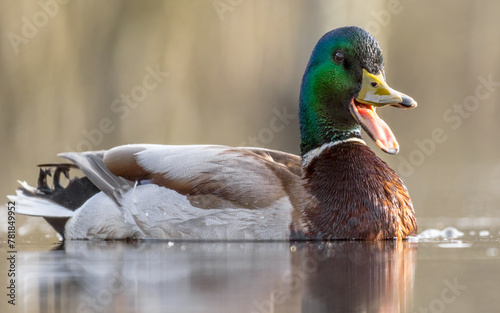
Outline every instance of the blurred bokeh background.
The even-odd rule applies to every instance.
[[[402,175],[413,199],[417,215],[421,220],[446,218],[493,219],[500,217],[500,172],[497,113],[500,100],[500,1],[381,1],[346,0],[340,1],[236,0],[96,1],[37,1],[0,1],[0,119],[1,163],[0,195],[13,194],[20,179],[36,185],[37,171],[36,164],[57,161],[56,153],[71,150],[100,150],[123,144],[134,143],[255,145],[295,153],[299,153],[298,103],[301,78],[314,44],[325,32],[340,26],[357,25],[366,29],[377,38],[384,52],[387,81],[394,88],[418,100],[419,108],[409,111],[388,108],[378,111],[393,130],[401,146],[398,156],[386,155],[370,143],[376,152]],[[31,240],[40,240],[42,232],[51,241],[54,234],[45,222],[37,218],[18,217],[19,236]],[[273,128],[271,122],[277,119],[282,123],[279,129]],[[0,220],[4,226],[6,214],[0,214]]]

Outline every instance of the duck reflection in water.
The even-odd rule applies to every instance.
[[[404,312],[411,304],[415,267],[416,243],[405,241],[382,241],[374,242],[352,241],[312,242],[169,242],[162,241],[118,242],[68,241],[59,250],[20,253],[19,273],[24,285],[18,297],[26,300],[18,308],[33,312],[245,312],[251,313],[304,312]]]
[[[338,241],[326,243],[299,243],[292,246],[292,270],[291,275],[296,285],[303,278],[304,284],[298,288],[293,282],[289,285],[292,299],[300,299],[300,308],[297,312],[397,312],[405,312],[410,309],[414,279],[417,243],[405,241],[401,242],[393,241],[366,242],[360,241]]]

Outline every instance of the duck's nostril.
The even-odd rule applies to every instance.
[[[376,87],[379,85],[375,82],[372,82],[371,85],[372,87]]]

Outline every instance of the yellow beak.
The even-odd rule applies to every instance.
[[[406,109],[416,107],[418,103],[410,97],[389,87],[381,73],[374,75],[363,69],[363,73],[361,89],[356,98],[352,99],[350,106],[351,115],[360,123],[363,128],[381,149],[385,152],[391,154],[396,154],[399,150],[399,145],[393,133],[389,127],[376,113],[376,107],[382,107],[388,105]]]
[[[401,108],[413,108],[417,106],[417,102],[410,97],[389,87],[381,73],[374,75],[363,69],[362,84],[361,89],[356,99],[359,103],[381,107],[386,105],[390,105]]]

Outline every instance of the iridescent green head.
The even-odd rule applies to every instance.
[[[336,28],[325,34],[317,43],[312,53],[302,81],[300,103],[301,151],[302,155],[313,149],[328,143],[355,137],[361,138],[361,128],[362,126],[382,150],[392,154],[397,153],[399,146],[391,130],[378,116],[375,111],[375,107],[390,105],[402,108],[411,108],[417,105],[413,99],[401,93],[390,88],[385,81],[382,52],[376,40],[367,31],[355,26]]]

